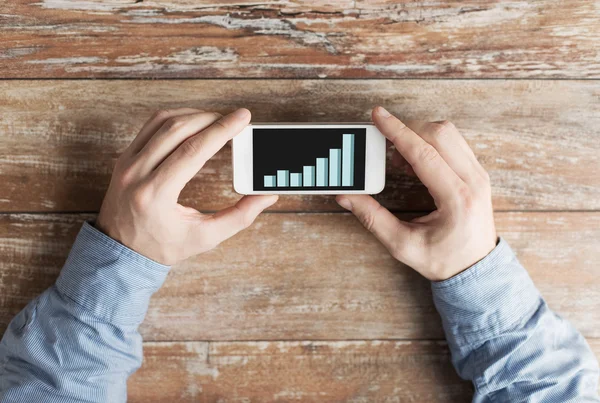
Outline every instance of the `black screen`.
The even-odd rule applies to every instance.
[[[365,190],[366,128],[344,128],[273,128],[263,129],[255,128],[253,132],[253,190],[258,191],[270,191],[283,192],[287,191]]]

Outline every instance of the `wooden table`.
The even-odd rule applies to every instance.
[[[13,0],[0,3],[0,332],[30,299],[53,283],[83,220],[95,218],[115,160],[154,109],[187,106],[224,112],[247,106],[257,121],[366,121],[373,106],[380,103],[402,117],[454,121],[491,175],[498,232],[509,241],[552,308],[574,323],[600,353],[600,0],[422,2],[377,0],[286,1],[130,0]],[[144,365],[129,381],[130,402],[266,401],[439,402],[469,401],[473,388],[455,375],[427,281],[397,262],[351,216],[341,211],[330,196],[285,197],[249,229],[208,253],[174,267],[164,287],[154,297],[141,332],[145,338]],[[186,188],[181,201],[206,212],[221,209],[240,197],[232,191],[230,149],[223,149]],[[377,198],[400,216],[431,210],[433,204],[422,185],[390,168],[386,190]]]

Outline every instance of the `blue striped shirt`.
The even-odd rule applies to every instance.
[[[170,267],[153,262],[108,237],[85,222],[55,285],[27,305],[11,322],[0,343],[0,402],[126,402],[126,383],[129,376],[142,364],[142,339],[137,330],[146,313],[151,295],[161,287]],[[566,321],[550,310],[505,241],[501,239],[498,246],[484,259],[467,270],[446,281],[432,283],[434,302],[441,316],[455,367],[461,377],[472,381],[475,387],[474,402],[563,402],[598,401],[598,363],[584,338]]]

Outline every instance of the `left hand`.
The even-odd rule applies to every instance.
[[[277,201],[277,196],[246,196],[230,207],[209,216],[177,202],[182,188],[190,181],[209,159],[250,122],[250,112],[246,109],[240,109],[226,116],[194,109],[183,108],[157,112],[145,125],[132,143],[119,158],[95,226],[114,239],[141,254],[160,263],[170,265],[189,257],[209,250],[251,224],[262,211]]]

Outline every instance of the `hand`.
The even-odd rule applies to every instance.
[[[205,215],[192,208],[178,204],[178,198],[181,191],[210,158],[250,122],[250,112],[246,109],[240,109],[224,117],[218,114],[185,108],[158,112],[146,123],[132,143],[118,159],[95,226],[111,237],[139,253],[160,263],[170,265],[189,257],[209,250],[251,224],[260,212],[277,201],[277,196],[245,196],[235,205],[211,215]]]
[[[464,139],[452,124],[444,121],[440,123],[410,122],[404,124],[380,106],[373,110],[373,121],[385,137],[392,142],[398,154],[393,157],[395,161],[405,161],[428,189],[434,200],[437,209],[428,215],[406,222],[398,219],[369,195],[341,195],[336,198],[341,206],[353,212],[368,230],[378,238],[394,257],[433,281],[445,280],[468,268],[486,256],[496,246],[497,238],[493,217],[489,176],[480,164]]]

